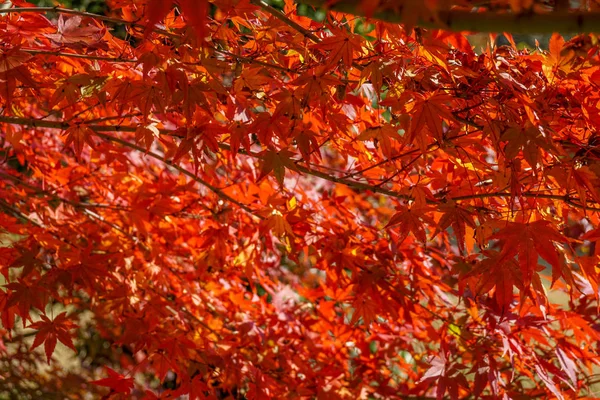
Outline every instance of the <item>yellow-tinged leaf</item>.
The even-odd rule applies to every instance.
[[[297,206],[297,201],[295,196],[293,196],[288,200],[287,205],[288,212],[289,211],[293,211]]]

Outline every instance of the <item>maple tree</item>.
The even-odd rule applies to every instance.
[[[507,33],[511,45],[474,50],[463,31],[594,31],[599,20],[595,2],[514,0],[506,1],[351,1],[294,3],[290,0],[269,4],[259,0],[109,0],[104,15],[13,0],[0,9],[0,269],[4,281],[0,293],[0,394],[9,398],[206,399],[245,398],[361,399],[592,398],[598,381],[600,228],[600,94],[600,57],[595,34],[581,34],[569,40],[555,32],[547,49],[520,49]],[[64,357],[77,360],[77,368],[66,368]]]

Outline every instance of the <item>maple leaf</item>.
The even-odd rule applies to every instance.
[[[17,387],[25,376],[45,393],[60,393],[65,398],[94,397],[121,398],[133,397],[135,372],[141,397],[357,398],[568,397],[584,396],[593,365],[600,362],[596,352],[600,207],[599,97],[600,71],[596,35],[579,35],[566,43],[558,33],[551,37],[549,53],[534,46],[521,51],[508,33],[509,45],[474,52],[476,36],[434,29],[410,29],[418,24],[457,28],[507,23],[542,27],[554,3],[529,0],[478,1],[457,0],[399,1],[328,1],[307,19],[305,6],[294,1],[222,0],[110,0],[101,16],[57,7],[53,12],[13,0],[19,10],[2,9],[0,65],[0,272],[6,283],[0,292],[1,332],[12,339],[9,347],[0,338],[0,353],[20,368],[2,374],[3,383]],[[79,335],[82,347],[103,350],[98,361],[132,369],[131,379],[110,369],[95,385],[81,386],[86,370],[72,370],[66,380],[58,367],[38,373],[38,359],[49,359],[59,340],[73,346],[69,317],[36,316],[55,303],[92,315],[89,335]],[[552,27],[593,25],[584,6],[553,19]],[[14,325],[19,316],[32,330],[35,351],[21,352],[28,339]],[[578,296],[566,305],[546,297],[545,280],[552,281],[551,290]],[[409,24],[375,22],[369,18],[400,18]],[[325,8],[368,13],[368,18],[329,11]],[[395,371],[408,372],[400,385],[392,379]],[[286,168],[295,171],[293,179],[286,179]]]
[[[141,82],[137,82],[132,86],[132,90],[128,93],[128,101],[135,102],[146,118],[152,110],[165,110],[166,108],[167,96],[166,96],[168,85],[167,80],[162,80],[148,84]],[[165,78],[162,74],[160,78]]]
[[[320,146],[317,136],[311,131],[303,131],[295,137],[297,147],[301,154],[303,160],[308,161],[312,158],[321,159],[321,155],[319,150]]]
[[[514,298],[513,289],[515,286],[521,290],[525,288],[522,282],[522,273],[516,261],[512,259],[504,259],[500,258],[500,254],[496,252],[487,252],[487,258],[479,262],[473,270],[467,273],[464,278],[468,278],[469,276],[478,275],[478,279],[474,288],[474,292],[480,294],[489,292],[494,288],[494,299],[504,314],[508,310]]]
[[[37,258],[37,254],[40,249],[33,247],[26,249],[22,249],[20,252],[21,255],[11,263],[7,264],[9,268],[18,268],[23,267],[23,271],[19,277],[24,278],[37,268],[43,266],[43,262],[42,262]]]
[[[429,362],[431,366],[423,375],[419,381],[422,381],[433,378],[437,379],[437,378],[445,376],[446,370],[446,366],[447,360],[444,354],[432,357]]]
[[[32,58],[32,55],[22,51],[17,47],[7,50],[0,50],[0,73],[3,73],[12,69],[20,66]]]
[[[369,326],[372,322],[376,320],[377,314],[380,310],[380,308],[368,293],[362,293],[355,296],[355,299],[352,303],[353,312],[352,319],[349,323],[352,325],[356,324],[361,318],[364,325]]]
[[[330,86],[335,85],[340,86],[342,83],[339,79],[333,76],[324,68],[318,68],[318,69],[304,73],[295,80],[294,84],[300,86],[293,93],[289,91],[285,91],[277,97],[284,100],[278,108],[278,112],[286,114],[291,117],[299,114],[301,108],[304,108],[307,102],[311,100],[317,100],[328,101],[330,98]]]
[[[565,41],[563,37],[558,33],[554,33],[550,38],[548,47],[550,56],[548,62],[549,66],[555,67],[564,72],[570,72],[573,63],[573,59],[575,55],[575,52],[565,48]]]
[[[136,136],[136,143],[142,143],[146,149],[146,151],[149,151],[156,138],[159,136],[159,130],[152,126],[143,127],[145,126],[139,126],[136,130],[135,134]]]
[[[155,353],[149,357],[149,361],[152,365],[159,380],[163,381],[165,377],[170,370],[177,370],[176,365],[175,367],[170,359],[167,355],[160,353]]]
[[[461,253],[465,251],[465,237],[466,233],[465,226],[466,225],[472,228],[476,227],[472,214],[465,209],[459,206],[453,201],[449,201],[440,207],[440,211],[444,213],[441,218],[435,231],[433,237],[437,236],[441,232],[451,227],[453,228],[457,241],[458,248]]]
[[[537,373],[540,378],[557,399],[562,400],[564,399],[564,397],[559,389],[547,373],[541,366],[539,363],[535,363],[534,367]]]
[[[69,331],[76,327],[74,323],[67,318],[65,311],[51,320],[46,316],[42,314],[41,316],[41,321],[35,322],[29,325],[28,328],[36,329],[38,331],[35,336],[31,349],[32,350],[44,343],[44,348],[48,363],[49,363],[57,343],[59,341],[76,352],[76,349],[73,344],[72,339]]]
[[[556,347],[556,353],[561,367],[566,374],[573,388],[577,385],[577,364],[573,361],[572,357],[569,357],[569,353],[560,347]]]
[[[83,150],[83,146],[87,143],[90,147],[95,148],[95,144],[93,140],[94,132],[89,128],[86,125],[80,124],[69,127],[65,132],[66,138],[65,145],[73,144],[76,155],[81,155]]]
[[[540,220],[530,223],[518,223],[514,222],[510,223],[504,228],[490,237],[490,239],[497,239],[501,240],[501,251],[498,262],[502,262],[517,256],[520,268],[523,275],[523,286],[528,287],[531,283],[533,274],[538,271],[538,256],[545,260],[554,268],[561,270],[559,254],[556,249],[554,242],[561,243],[565,241],[564,237],[550,225],[548,221]]]
[[[589,283],[597,300],[600,296],[599,289],[600,278],[598,272],[598,260],[593,257],[576,257],[577,264],[581,269],[582,273]]]
[[[396,227],[399,233],[398,239],[398,243],[402,243],[411,232],[417,239],[423,243],[427,241],[426,233],[424,223],[427,222],[433,224],[433,220],[425,215],[424,212],[428,211],[428,208],[415,208],[401,207],[390,219],[385,228]]]
[[[367,67],[362,70],[361,75],[361,80],[369,79],[374,88],[376,92],[380,93],[383,85],[383,81],[382,68],[381,62],[373,61]]]
[[[2,73],[0,73],[0,97],[5,99],[8,103],[12,99],[13,93],[17,87],[17,82],[21,82],[28,87],[33,88],[37,88],[38,85],[32,77],[26,65],[22,65],[14,66],[16,63],[13,61],[13,67]]]
[[[274,233],[276,235],[280,237],[284,236],[286,234],[294,236],[293,230],[292,228],[284,216],[276,210],[273,210],[272,214],[266,219],[265,224],[266,228],[271,229]]]
[[[362,46],[362,38],[358,35],[353,34],[344,30],[336,29],[331,29],[332,36],[327,37],[313,46],[316,48],[324,49],[329,51],[328,61],[328,65],[336,65],[341,59],[345,66],[350,66],[353,61],[353,55],[354,51],[360,51]]]
[[[208,12],[209,2],[205,0],[178,0],[177,2],[188,24],[194,28],[201,43],[204,41],[204,36],[206,29],[206,17]],[[150,0],[147,5],[147,11],[146,15],[147,21],[147,27],[145,31],[145,37],[152,31],[156,24],[163,20],[169,13],[173,6],[174,1],[164,0]]]
[[[402,138],[399,133],[397,128],[391,125],[382,125],[384,126],[371,127],[367,129],[359,135],[357,136],[357,140],[367,140],[372,139],[377,144],[381,144],[382,153],[387,157],[392,157],[393,149],[392,145],[392,141],[396,142],[400,142]]]
[[[92,46],[98,46],[105,33],[105,29],[94,26],[81,26],[82,20],[82,16],[75,16],[65,19],[64,15],[60,13],[58,21],[57,32],[56,34],[46,34],[44,35],[57,44],[75,47],[83,45]]]
[[[519,150],[522,150],[525,159],[534,170],[537,171],[542,149],[555,154],[559,152],[543,133],[543,131],[536,127],[530,126],[526,129],[516,128],[509,128],[501,135],[501,140],[507,141],[504,151],[507,158],[511,159],[515,158]]]
[[[113,370],[111,368],[105,367],[109,377],[93,381],[89,383],[100,386],[109,387],[113,391],[117,393],[130,393],[134,386],[134,382],[133,378],[127,378]]]
[[[34,284],[22,279],[18,279],[17,282],[13,282],[6,285],[6,288],[13,290],[6,305],[11,306],[15,305],[18,309],[18,315],[22,318],[24,327],[26,321],[31,319],[29,314],[32,307],[41,311],[45,309],[48,293],[44,289],[40,288]]]
[[[16,312],[16,307],[12,306],[7,306],[10,299],[8,292],[0,291],[0,321],[5,329],[8,329],[10,333],[14,327],[15,318]]]
[[[259,182],[272,172],[281,186],[284,184],[285,168],[288,168],[298,172],[297,167],[292,159],[293,153],[288,150],[275,151],[273,150],[268,150],[262,153],[263,161],[259,177],[257,178],[257,182]]]
[[[152,31],[156,24],[165,18],[170,11],[173,6],[173,1],[165,0],[149,0],[146,6],[146,10],[147,26],[145,30],[145,36],[148,36]]]
[[[241,91],[245,89],[254,90],[260,90],[263,86],[272,82],[273,81],[268,71],[263,68],[251,68],[253,69],[248,69],[242,72],[236,81],[233,88],[237,91]]]
[[[3,267],[0,267],[0,272],[4,276],[5,280],[9,281],[9,269],[11,265],[21,265],[21,261],[18,259],[23,256],[16,249],[9,247],[0,247],[0,265]]]
[[[209,8],[209,2],[206,0],[179,0],[179,5],[181,8],[186,22],[195,29],[197,35],[201,43],[203,43],[206,30],[206,20]]]
[[[447,105],[452,99],[449,95],[433,92],[422,96],[416,96],[413,102],[407,103],[406,110],[411,114],[411,121],[410,130],[407,137],[410,142],[417,141],[423,150],[425,145],[423,135],[423,131],[426,126],[436,140],[440,143],[444,142],[443,120],[453,120],[454,118]]]

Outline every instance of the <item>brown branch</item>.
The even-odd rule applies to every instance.
[[[118,57],[99,56],[83,54],[60,52],[56,51],[33,49],[21,49],[20,50],[29,54],[36,55],[48,55],[60,57],[83,59],[101,61],[112,62],[135,63],[140,61],[136,59],[129,59]],[[239,62],[247,64],[253,64],[260,65],[266,68],[274,69],[286,72],[293,72],[291,69],[248,57],[221,50],[215,49],[214,51],[225,56],[233,58]],[[198,65],[203,63],[201,62],[184,62],[181,64],[190,65]],[[228,60],[227,60],[229,62],[233,62]]]
[[[19,50],[29,54],[36,55],[49,55],[61,57],[65,57],[83,59],[101,61],[114,62],[135,63],[139,60],[129,59],[125,59],[118,57],[114,57],[98,56],[83,54],[69,53],[53,51],[46,50],[30,49],[21,49]]]
[[[235,59],[240,62],[247,64],[253,64],[260,65],[267,68],[270,68],[286,72],[295,72],[288,68],[262,61],[252,58],[245,56],[238,55],[227,51],[215,49],[214,51],[221,54]],[[185,64],[190,64],[189,62]],[[196,64],[195,62],[191,64]]]
[[[138,128],[129,126],[115,126],[93,125],[87,125],[88,128],[97,133],[98,136],[106,140],[114,142],[141,152],[150,156],[166,164],[200,184],[207,188],[221,198],[236,205],[248,213],[263,220],[263,217],[258,214],[246,205],[234,199],[218,188],[205,181],[194,174],[185,169],[162,156],[156,153],[149,151],[142,147],[119,138],[101,132],[135,132]],[[60,121],[46,121],[24,118],[0,116],[0,122],[30,126],[66,130],[70,125]],[[172,133],[172,131],[163,130],[163,133]]]
[[[251,0],[250,2],[255,5],[261,8],[262,10],[278,19],[287,25],[291,27],[301,33],[306,37],[316,43],[321,42],[321,39],[289,18],[282,12],[266,3],[262,0]]]
[[[428,28],[458,31],[483,32],[506,32],[526,34],[561,32],[566,33],[600,32],[600,12],[578,12],[556,11],[543,14],[537,13],[523,13],[519,14],[506,12],[473,12],[465,10],[452,10],[450,11],[439,11],[435,16],[432,10],[431,17],[417,21],[417,25]],[[305,3],[318,7],[327,7],[331,10],[361,16],[365,16],[360,7],[361,0],[343,0],[336,2],[328,2],[320,0],[304,0]],[[381,9],[374,13],[373,18],[392,23],[403,23],[407,17],[403,14],[401,6],[394,9]]]
[[[345,179],[354,177],[372,169],[379,167],[390,162],[395,161],[406,156],[411,155],[422,151],[418,148],[416,148],[397,155],[383,160],[362,169],[351,173],[346,174],[344,177]],[[427,151],[434,147],[439,146],[440,145],[436,142],[427,146],[426,151]]]
[[[296,163],[296,167],[300,172],[326,180],[360,190],[365,190],[404,200],[411,201],[415,199],[411,196],[401,194],[395,191],[384,189],[380,187],[350,180],[343,178],[338,178],[319,171],[312,170]],[[541,198],[564,201],[574,207],[592,211],[600,211],[600,208],[596,208],[585,206],[575,201],[581,201],[579,199],[564,195],[554,195],[537,192],[524,192],[519,196],[529,198]],[[496,192],[492,193],[485,193],[451,197],[444,200],[461,201],[484,198],[503,197],[512,197],[513,193],[501,192]],[[239,151],[242,153],[258,159],[262,159],[262,155],[252,152]],[[229,145],[223,143],[219,144],[222,149],[229,150]],[[441,201],[427,200],[427,204],[439,204]],[[596,203],[594,200],[588,202]]]
[[[585,206],[580,203],[581,199],[575,198],[568,195],[555,195],[538,192],[527,192],[521,193],[520,197],[531,198],[541,198],[562,201],[574,207],[591,211],[600,211],[600,208]],[[501,192],[491,192],[489,193],[485,193],[452,197],[451,200],[456,201],[462,201],[466,200],[499,197],[513,197],[513,193]],[[588,200],[591,203],[598,204],[597,202]]]
[[[199,177],[162,156],[154,152],[148,151],[142,147],[119,138],[96,131],[99,137],[103,138],[106,140],[114,142],[141,152],[154,158],[177,170],[179,172],[187,176],[198,183],[199,183],[214,193],[220,198],[236,205],[248,213],[260,219],[264,218],[256,213],[256,212],[246,205],[234,199],[218,188],[205,181]]]
[[[307,38],[311,40],[315,43],[320,43],[321,39],[289,18],[283,13],[275,8],[269,5],[262,0],[250,0],[251,3],[258,6],[262,8],[262,10],[278,19],[287,25],[291,27],[302,34]],[[365,68],[355,61],[351,65],[361,71]]]
[[[21,222],[28,223],[39,228],[45,229],[43,226],[23,214],[18,210],[14,208],[1,198],[0,201],[0,209],[3,209],[5,213],[11,215],[21,221]]]
[[[109,209],[119,211],[130,211],[130,208],[115,205],[92,203],[80,203],[69,200],[59,196],[49,191],[26,182],[15,176],[0,171],[0,177],[14,182],[14,186],[18,186],[33,191],[34,194],[47,196],[53,200],[67,204],[74,208],[91,209],[97,208],[102,209]]]
[[[426,154],[427,153],[423,153],[416,156],[409,162],[405,165],[404,165],[391,175],[380,182],[376,185],[376,187],[380,187],[394,179],[397,176],[407,171],[409,167]]]
[[[128,21],[117,18],[81,11],[57,7],[13,7],[15,8],[0,9],[0,14],[17,13],[25,13],[29,12],[34,13],[42,13],[53,12],[68,15],[74,15],[92,18],[101,21],[115,24],[119,24],[146,29],[147,26],[136,21]],[[171,37],[178,37],[178,35],[169,32],[163,29],[153,27],[152,31]]]
[[[142,147],[119,138],[101,132],[135,132],[138,128],[130,126],[88,125],[87,127],[97,133],[99,137],[114,142],[141,152],[161,161],[209,189],[221,198],[234,204],[251,214],[261,219],[263,218],[246,205],[237,201],[226,194],[220,189],[210,184],[164,157],[149,151]],[[397,192],[372,185],[343,178],[339,178],[301,165],[299,159],[296,163],[297,170],[302,173],[347,186],[354,189],[368,191],[407,201],[415,200],[411,197]],[[0,122],[29,126],[59,129],[67,129],[70,125],[60,121],[43,121],[25,118],[0,116]],[[542,198],[562,201],[574,207],[592,211],[600,211],[600,208],[588,207],[581,204],[581,200],[567,195],[556,195],[537,192],[524,192],[519,196],[527,198]],[[451,197],[444,200],[462,201],[485,198],[502,197],[513,197],[511,192],[493,192]],[[259,159],[264,158],[256,152],[239,151],[241,153]],[[159,133],[172,136],[174,131],[161,129]],[[225,143],[219,143],[220,148],[224,150],[230,150],[230,146]],[[427,200],[428,204],[439,204],[440,200]],[[591,203],[598,204],[594,201],[587,201]]]

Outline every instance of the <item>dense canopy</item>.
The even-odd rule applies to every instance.
[[[600,240],[600,63],[596,35],[551,36],[548,49],[522,47],[507,34],[510,45],[472,46],[462,29],[481,29],[487,15],[493,31],[504,21],[507,31],[593,30],[596,2],[540,1],[374,1],[298,4],[290,0],[266,3],[261,0],[108,0],[102,15],[11,0],[0,11],[0,385],[0,399],[110,399],[512,399],[593,397],[598,388],[600,327],[598,315]]]

